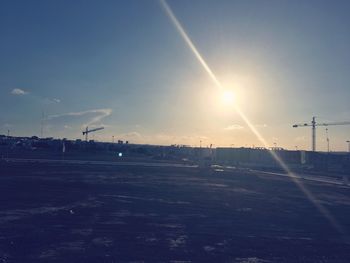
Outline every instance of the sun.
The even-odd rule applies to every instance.
[[[224,90],[221,95],[221,99],[223,104],[228,105],[229,105],[233,104],[235,99],[235,95],[233,91],[231,90]]]

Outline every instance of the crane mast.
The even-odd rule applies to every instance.
[[[312,151],[316,151],[316,126],[325,126],[342,125],[350,125],[350,121],[339,122],[327,123],[318,123],[317,124],[316,119],[315,115],[312,119],[311,124],[307,123],[301,124],[295,124],[294,123],[293,128],[302,127],[307,127],[311,126],[312,130]]]

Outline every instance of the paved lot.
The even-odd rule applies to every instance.
[[[246,171],[216,172],[204,172],[192,167],[113,166],[109,165],[45,163],[0,163],[0,262],[206,262],[350,262],[350,189],[340,185],[333,185],[320,182],[302,181],[322,209],[326,209],[341,228],[337,230],[289,178]]]

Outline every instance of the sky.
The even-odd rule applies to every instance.
[[[222,86],[235,94],[232,102],[223,101],[221,92],[184,39],[159,0],[91,1],[10,1],[0,2],[0,134],[10,133],[15,136],[40,136],[43,125],[43,137],[83,139],[81,132],[86,126],[106,128],[93,134],[93,139],[102,141],[128,140],[132,143],[203,146],[259,147],[264,146],[233,107],[238,106],[269,146],[277,146],[289,149],[311,149],[311,131],[310,127],[292,128],[295,123],[310,123],[313,115],[319,123],[345,121],[350,121],[350,16],[350,5],[349,1],[278,0],[218,1],[192,0],[166,1],[194,46]],[[328,126],[331,151],[347,151],[346,140],[350,140],[350,125],[344,126]],[[317,150],[327,150],[325,126],[317,128]]]

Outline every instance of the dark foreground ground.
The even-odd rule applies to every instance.
[[[260,175],[242,171],[205,173],[193,168],[185,168],[124,166],[0,163],[0,262],[197,262],[350,262],[350,188],[314,182],[302,182],[322,207],[328,210],[342,228],[337,230],[309,200],[290,179],[276,176]]]

